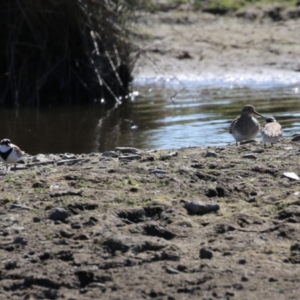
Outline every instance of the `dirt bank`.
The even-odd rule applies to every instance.
[[[0,299],[219,299],[299,299],[300,232],[299,181],[284,177],[283,172],[300,172],[299,153],[299,144],[286,139],[265,151],[259,143],[205,149],[193,148],[165,151],[137,152],[133,149],[83,155],[41,155],[25,158],[26,165],[1,177],[0,210],[1,259],[0,280]],[[214,204],[217,211],[201,215],[190,213],[186,206],[191,200]]]
[[[259,8],[253,7],[247,8],[237,12],[230,16],[221,16],[200,12],[193,12],[189,6],[183,6],[176,10],[170,10],[152,15],[148,14],[141,17],[138,27],[140,32],[146,34],[148,38],[144,43],[134,74],[137,79],[147,77],[174,77],[203,80],[208,80],[212,78],[219,79],[266,81],[274,80],[291,83],[300,81],[300,49],[298,39],[298,33],[300,29],[300,7],[289,7],[275,5]]]

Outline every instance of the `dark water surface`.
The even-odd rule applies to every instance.
[[[252,103],[260,113],[269,116],[274,116],[283,126],[285,136],[290,136],[294,133],[300,132],[300,84],[282,85],[277,83],[259,84],[250,84],[246,87],[224,83],[206,85],[201,82],[193,81],[173,81],[160,80],[156,81],[135,81],[133,101],[129,104],[105,111],[100,103],[93,103],[89,105],[42,108],[38,109],[28,108],[9,109],[0,108],[0,139],[7,137],[29,154],[46,153],[85,153],[112,150],[116,146],[130,146],[145,149],[155,148],[166,149],[192,146],[225,145],[234,141],[228,130],[231,120],[238,115],[243,105]],[[257,118],[263,124],[264,120]]]

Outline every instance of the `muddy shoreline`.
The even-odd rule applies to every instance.
[[[0,299],[216,299],[298,299],[300,251],[299,236],[300,225],[299,200],[300,190],[299,181],[284,176],[285,171],[299,173],[299,144],[286,139],[271,148],[263,149],[261,144],[254,142],[236,146],[201,148],[189,148],[160,151],[140,151],[131,148],[83,155],[38,155],[34,157],[25,157],[25,164],[1,177],[0,220],[1,250]],[[215,211],[208,213],[194,213],[187,209],[187,204],[192,201],[218,206]]]
[[[139,32],[146,35],[147,39],[141,44],[139,56],[134,72],[134,77],[138,80],[146,78],[174,78],[202,81],[219,80],[237,82],[274,82],[286,84],[299,84],[300,80],[300,48],[298,42],[298,33],[300,29],[300,7],[289,7],[274,5],[265,7],[251,7],[237,12],[232,16],[221,16],[200,12],[195,12],[185,6],[181,9],[167,11],[154,14],[146,14],[141,17],[137,27]]]
[[[190,148],[142,151],[132,148],[119,148],[111,151],[78,155],[68,154],[54,154],[25,156],[23,164],[6,174],[1,164],[0,219],[0,299],[149,299],[177,300],[184,299],[299,299],[300,229],[300,191],[299,180],[287,177],[284,173],[300,174],[299,143],[285,138],[272,148],[265,149],[257,142],[249,142],[236,147],[234,143],[224,147]],[[284,78],[298,79],[300,49],[298,45],[299,19],[289,18],[276,22],[267,17],[254,19],[197,14],[183,9],[151,15],[140,22],[140,30],[148,34],[135,73],[140,78],[152,76],[201,76],[207,73],[223,76],[240,72],[251,74],[286,74]],[[191,201],[201,212],[188,210]],[[208,203],[213,212],[203,212]]]

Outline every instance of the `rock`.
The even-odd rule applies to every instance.
[[[241,259],[237,262],[241,265],[245,265],[247,263],[246,259],[243,258]]]
[[[32,160],[32,162],[48,162],[49,160],[48,156],[47,158],[46,155],[42,154],[37,154],[39,155],[34,156]]]
[[[131,155],[127,156],[119,156],[118,159],[121,160],[137,160],[141,159],[141,156],[139,155]]]
[[[93,282],[94,280],[94,273],[91,271],[81,270],[79,270],[75,272],[75,275],[77,275],[81,287],[84,287],[89,284]]]
[[[167,273],[172,274],[179,274],[179,271],[169,266],[168,265],[165,269]]]
[[[212,151],[208,151],[205,155],[205,157],[216,157],[214,158],[218,157],[218,154]]]
[[[160,237],[166,239],[166,240],[170,240],[174,238],[176,235],[176,234],[162,227],[155,224],[147,224],[144,226],[144,230],[147,235]]]
[[[255,153],[263,153],[266,151],[262,148],[259,148],[255,149],[252,151],[250,152]]]
[[[282,174],[284,175],[284,176],[290,179],[296,180],[300,180],[299,179],[298,175],[293,172],[286,172]]]
[[[202,259],[210,259],[214,256],[213,255],[212,251],[209,250],[205,248],[201,248],[199,253],[199,257]]]
[[[15,244],[26,245],[27,243],[27,242],[24,238],[23,236],[18,236],[14,239],[13,244]]]
[[[253,159],[257,159],[257,157],[253,154],[246,154],[242,156],[242,158]]]
[[[32,188],[45,188],[47,185],[45,181],[36,181],[38,182],[34,182],[32,185]]]
[[[150,168],[149,173],[154,174],[167,174],[167,171],[159,169],[151,169]]]
[[[142,152],[139,149],[131,147],[117,147],[113,150],[116,151],[118,151],[124,153],[136,154]]]
[[[295,242],[297,243],[292,244],[290,248],[290,254],[289,261],[293,264],[300,264],[300,244],[299,242]]]
[[[292,141],[296,142],[294,141],[300,141],[300,134],[293,135],[293,138],[290,140]]]
[[[106,151],[102,153],[102,156],[105,157],[118,157],[118,155],[113,151]]]
[[[34,218],[33,216],[33,222],[36,223],[41,222],[41,218],[35,216]]]
[[[12,270],[16,268],[17,266],[17,262],[15,261],[7,261],[9,262],[5,263],[5,266],[4,266],[6,270]]]
[[[219,210],[219,204],[213,203],[208,203],[197,201],[193,201],[189,202],[185,202],[184,206],[190,214],[205,214],[210,212]]]
[[[12,204],[11,206],[10,204],[10,209],[15,209],[26,210],[30,210],[33,208],[24,205]]]
[[[75,154],[68,153],[64,153],[66,154],[63,154],[61,158],[66,160],[75,159],[77,158]]]
[[[101,243],[109,252],[113,254],[117,251],[124,253],[130,250],[136,253],[147,251],[157,251],[163,249],[170,244],[166,241],[159,238],[153,239],[140,237],[134,238],[132,236],[118,235],[113,234],[106,237],[103,237],[100,241],[96,238],[94,239],[94,243]]]
[[[51,209],[51,211],[49,213],[48,218],[55,221],[56,220],[62,221],[63,222],[71,215],[70,211],[67,210],[63,208],[58,207]]]
[[[82,159],[73,159],[61,160],[57,162],[57,164],[58,166],[66,164],[68,165],[72,165],[76,164],[80,162],[90,162],[90,159],[84,159],[80,158]]]

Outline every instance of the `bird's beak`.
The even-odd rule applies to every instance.
[[[266,117],[265,117],[257,112],[258,111],[254,111],[254,115],[255,114],[262,117],[262,118],[266,119]]]

